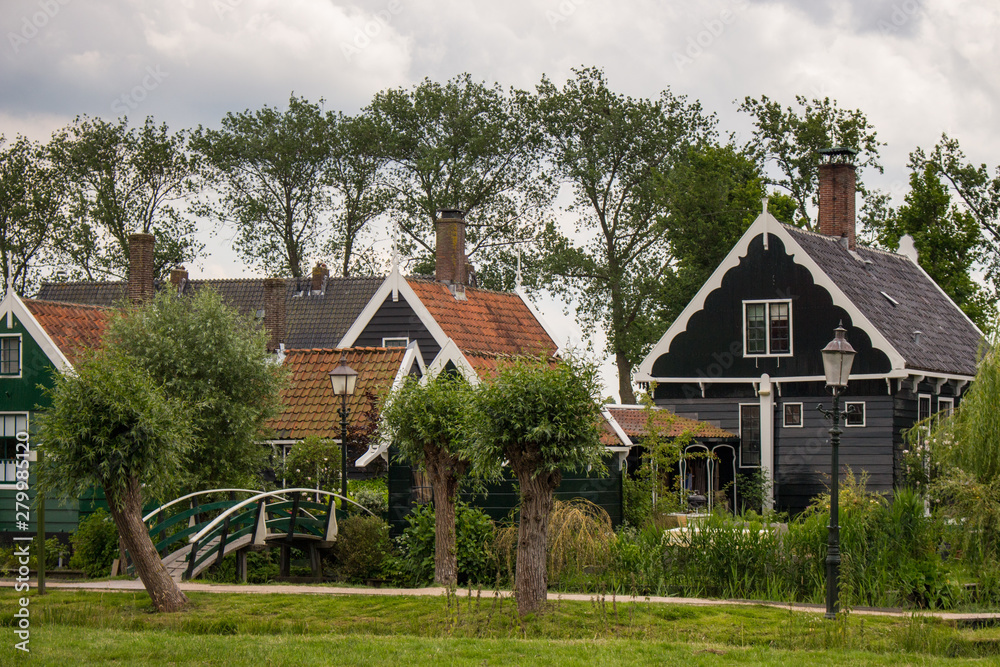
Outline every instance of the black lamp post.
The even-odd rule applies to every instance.
[[[342,355],[338,366],[329,372],[330,380],[335,394],[342,397],[342,406],[338,411],[341,418],[342,444],[342,495],[345,499],[348,493],[347,488],[347,420],[349,413],[347,406],[347,395],[354,395],[358,373],[348,366],[345,359]]]
[[[850,371],[856,351],[845,338],[846,331],[841,324],[835,330],[835,337],[822,351],[827,386],[833,392],[833,411],[829,412],[818,406],[819,410],[832,420],[832,427],[829,432],[831,436],[831,494],[830,517],[828,528],[828,551],[826,559],[827,577],[826,610],[825,618],[835,619],[839,605],[839,574],[841,562],[839,532],[839,448],[841,431],[840,420],[843,415],[840,410],[839,397],[843,390],[847,387]]]

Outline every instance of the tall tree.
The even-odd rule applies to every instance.
[[[515,243],[530,252],[539,228],[539,216],[551,200],[554,191],[541,169],[543,138],[531,112],[533,98],[519,91],[504,92],[497,83],[492,87],[473,81],[468,73],[442,84],[426,80],[410,90],[390,89],[377,93],[368,110],[383,138],[383,150],[390,161],[389,177],[395,196],[394,207],[406,251],[432,257],[435,249],[434,222],[439,210],[457,208],[466,212],[466,238],[482,284],[492,287],[509,287],[511,248]]]
[[[219,196],[201,200],[196,208],[197,212],[235,226],[234,248],[247,263],[275,276],[290,273],[296,277],[302,276],[307,255],[314,252],[321,237],[323,221],[333,205],[326,177],[333,141],[330,124],[319,105],[292,95],[285,111],[266,106],[258,110],[226,114],[218,130],[199,128],[191,136],[191,147],[205,159],[204,180]]]
[[[666,237],[674,258],[675,276],[665,300],[658,305],[662,308],[661,321],[665,324],[672,322],[729,252],[760,212],[765,194],[764,178],[758,163],[735,146],[707,144],[689,149],[687,155],[676,164],[664,181],[664,196],[669,205],[664,222]],[[776,212],[781,215],[780,194],[776,198]]]
[[[811,207],[818,205],[818,150],[836,145],[845,146],[860,151],[861,158],[858,162],[858,190],[866,199],[870,194],[861,177],[865,169],[870,168],[882,173],[883,169],[879,161],[879,147],[885,144],[878,141],[876,132],[862,111],[841,109],[829,98],[809,100],[802,95],[796,96],[797,110],[791,106],[782,107],[780,103],[762,95],[758,100],[747,96],[738,108],[751,116],[754,127],[753,140],[747,147],[748,152],[775,165],[778,175],[767,183],[782,188],[793,198],[797,206],[797,218],[794,224],[814,230],[814,223],[810,214]]]
[[[226,486],[255,487],[265,466],[265,450],[258,445],[266,420],[277,412],[284,369],[266,352],[266,333],[221,302],[221,297],[209,288],[203,288],[193,297],[180,299],[166,290],[160,292],[149,305],[142,307],[135,315],[115,318],[110,324],[105,338],[109,346],[127,356],[160,384],[168,397],[184,403],[190,426],[186,435],[190,443],[184,454],[184,464],[175,481],[179,488],[189,489]]]
[[[388,210],[392,195],[386,182],[384,170],[387,159],[379,148],[378,128],[366,114],[352,117],[332,112],[327,115],[331,130],[331,153],[326,175],[336,200],[331,219],[332,234],[325,249],[340,259],[342,275],[369,272],[361,268],[366,262],[371,268],[371,257],[363,253],[359,257],[357,246],[363,239],[362,235],[369,223]]]
[[[515,579],[515,594],[519,613],[523,615],[537,611],[545,602],[547,591],[547,569],[546,552],[549,517],[556,487],[560,484],[563,471],[592,467],[602,469],[605,450],[599,438],[600,407],[598,401],[599,386],[595,367],[566,360],[553,364],[543,360],[518,360],[500,368],[496,377],[478,388],[470,421],[469,457],[475,469],[488,476],[498,477],[505,460],[517,479],[520,498]]]
[[[95,353],[76,365],[73,373],[55,375],[50,408],[39,416],[41,438],[46,454],[38,474],[40,486],[46,494],[75,497],[95,484],[103,489],[120,536],[156,609],[168,612],[182,609],[189,601],[166,570],[152,542],[142,518],[142,503],[152,497],[163,497],[180,471],[186,443],[187,413],[180,403],[167,397],[159,383],[129,357],[115,351],[104,350]]]
[[[137,232],[155,234],[158,242],[154,257],[155,271],[162,278],[170,267],[192,261],[204,248],[195,238],[195,224],[182,215],[177,206],[187,201],[197,160],[186,153],[186,132],[170,133],[165,124],[158,125],[148,116],[141,127],[131,129],[124,117],[115,124],[98,118],[79,116],[71,125],[56,132],[48,145],[49,158],[67,181],[70,199],[69,214],[74,223],[72,232],[61,247],[62,254],[72,273],[90,280],[112,277],[123,278],[128,274],[128,236]]]
[[[9,274],[16,290],[22,294],[32,291],[37,284],[42,263],[52,260],[53,250],[65,234],[66,228],[63,208],[65,201],[65,185],[58,172],[48,165],[43,150],[38,144],[20,136],[9,146],[3,147],[4,139],[0,135],[0,280],[6,281]]]
[[[465,436],[463,428],[471,396],[471,389],[463,377],[443,373],[424,383],[412,377],[390,397],[382,413],[383,427],[387,435],[398,449],[401,459],[423,469],[427,474],[432,486],[435,515],[435,583],[452,586],[457,583],[457,568],[455,502],[459,484],[470,466],[466,455],[462,452]]]
[[[987,245],[982,236],[982,230],[974,215],[952,203],[948,187],[941,179],[939,166],[915,151],[911,156],[910,190],[905,197],[904,203],[887,217],[877,232],[877,243],[895,251],[902,235],[908,234],[913,238],[920,264],[935,281],[981,329],[988,330],[996,313],[995,294],[976,282],[972,276],[973,270],[980,265]]]
[[[929,153],[919,148],[910,155],[911,169],[924,162],[933,164],[942,178],[958,196],[961,210],[972,216],[980,227],[982,241],[980,267],[993,285],[992,291],[1000,293],[1000,166],[995,167],[992,177],[986,164],[976,165],[968,161],[957,140],[943,134],[941,139]]]
[[[670,203],[661,186],[675,164],[686,156],[689,147],[704,142],[714,135],[715,118],[704,114],[700,105],[664,90],[656,100],[635,99],[610,91],[600,69],[581,69],[560,89],[546,78],[538,85],[539,113],[549,145],[550,157],[558,177],[572,188],[572,200],[567,210],[576,216],[576,237],[584,239],[580,244],[550,228],[547,242],[548,270],[554,279],[553,287],[569,299],[578,298],[577,316],[586,330],[602,325],[607,332],[609,350],[616,358],[621,402],[633,403],[635,398],[631,383],[631,369],[640,359],[644,347],[661,328],[654,305],[663,300],[672,274],[666,219]]]

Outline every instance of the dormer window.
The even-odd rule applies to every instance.
[[[769,300],[767,301],[744,301],[744,356],[791,356],[791,300]]]
[[[0,336],[0,376],[21,376],[22,355],[21,336],[19,335],[10,335]]]

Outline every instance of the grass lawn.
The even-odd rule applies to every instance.
[[[1000,653],[1000,628],[960,629],[933,620],[849,616],[829,623],[819,614],[805,614],[765,607],[692,607],[643,603],[625,604],[611,598],[595,598],[590,602],[552,601],[546,614],[519,621],[512,602],[487,593],[436,598],[223,593],[191,593],[192,608],[177,614],[152,614],[146,594],[55,590],[43,597],[31,596],[31,664],[77,664],[332,665],[535,665],[702,664],[867,665],[997,664]],[[17,664],[30,657],[15,649],[13,622],[19,594],[0,588],[0,665]]]

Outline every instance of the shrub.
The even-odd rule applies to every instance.
[[[382,575],[384,562],[391,552],[392,545],[389,535],[389,526],[382,518],[356,515],[347,518],[339,522],[337,539],[333,551],[335,562],[334,570],[338,579],[353,583],[363,583],[369,579],[378,578]]]
[[[369,480],[349,480],[349,489],[353,500],[377,516],[383,516],[388,510],[388,490],[386,481],[383,477]]]
[[[82,570],[90,578],[108,576],[113,561],[118,555],[119,538],[117,528],[106,510],[100,508],[83,520],[71,537],[73,552],[70,562],[70,567]]]
[[[340,445],[332,439],[321,438],[315,435],[310,435],[292,446],[285,460],[282,476],[287,488],[316,488],[340,493],[340,479],[341,457]]]
[[[495,529],[492,519],[482,511],[462,502],[456,502],[456,546],[458,577],[459,583],[492,583],[495,579],[496,568],[493,564],[492,551]],[[406,585],[422,585],[433,582],[435,538],[434,509],[430,503],[417,507],[406,517],[408,524],[397,542],[401,554],[393,565]]]

